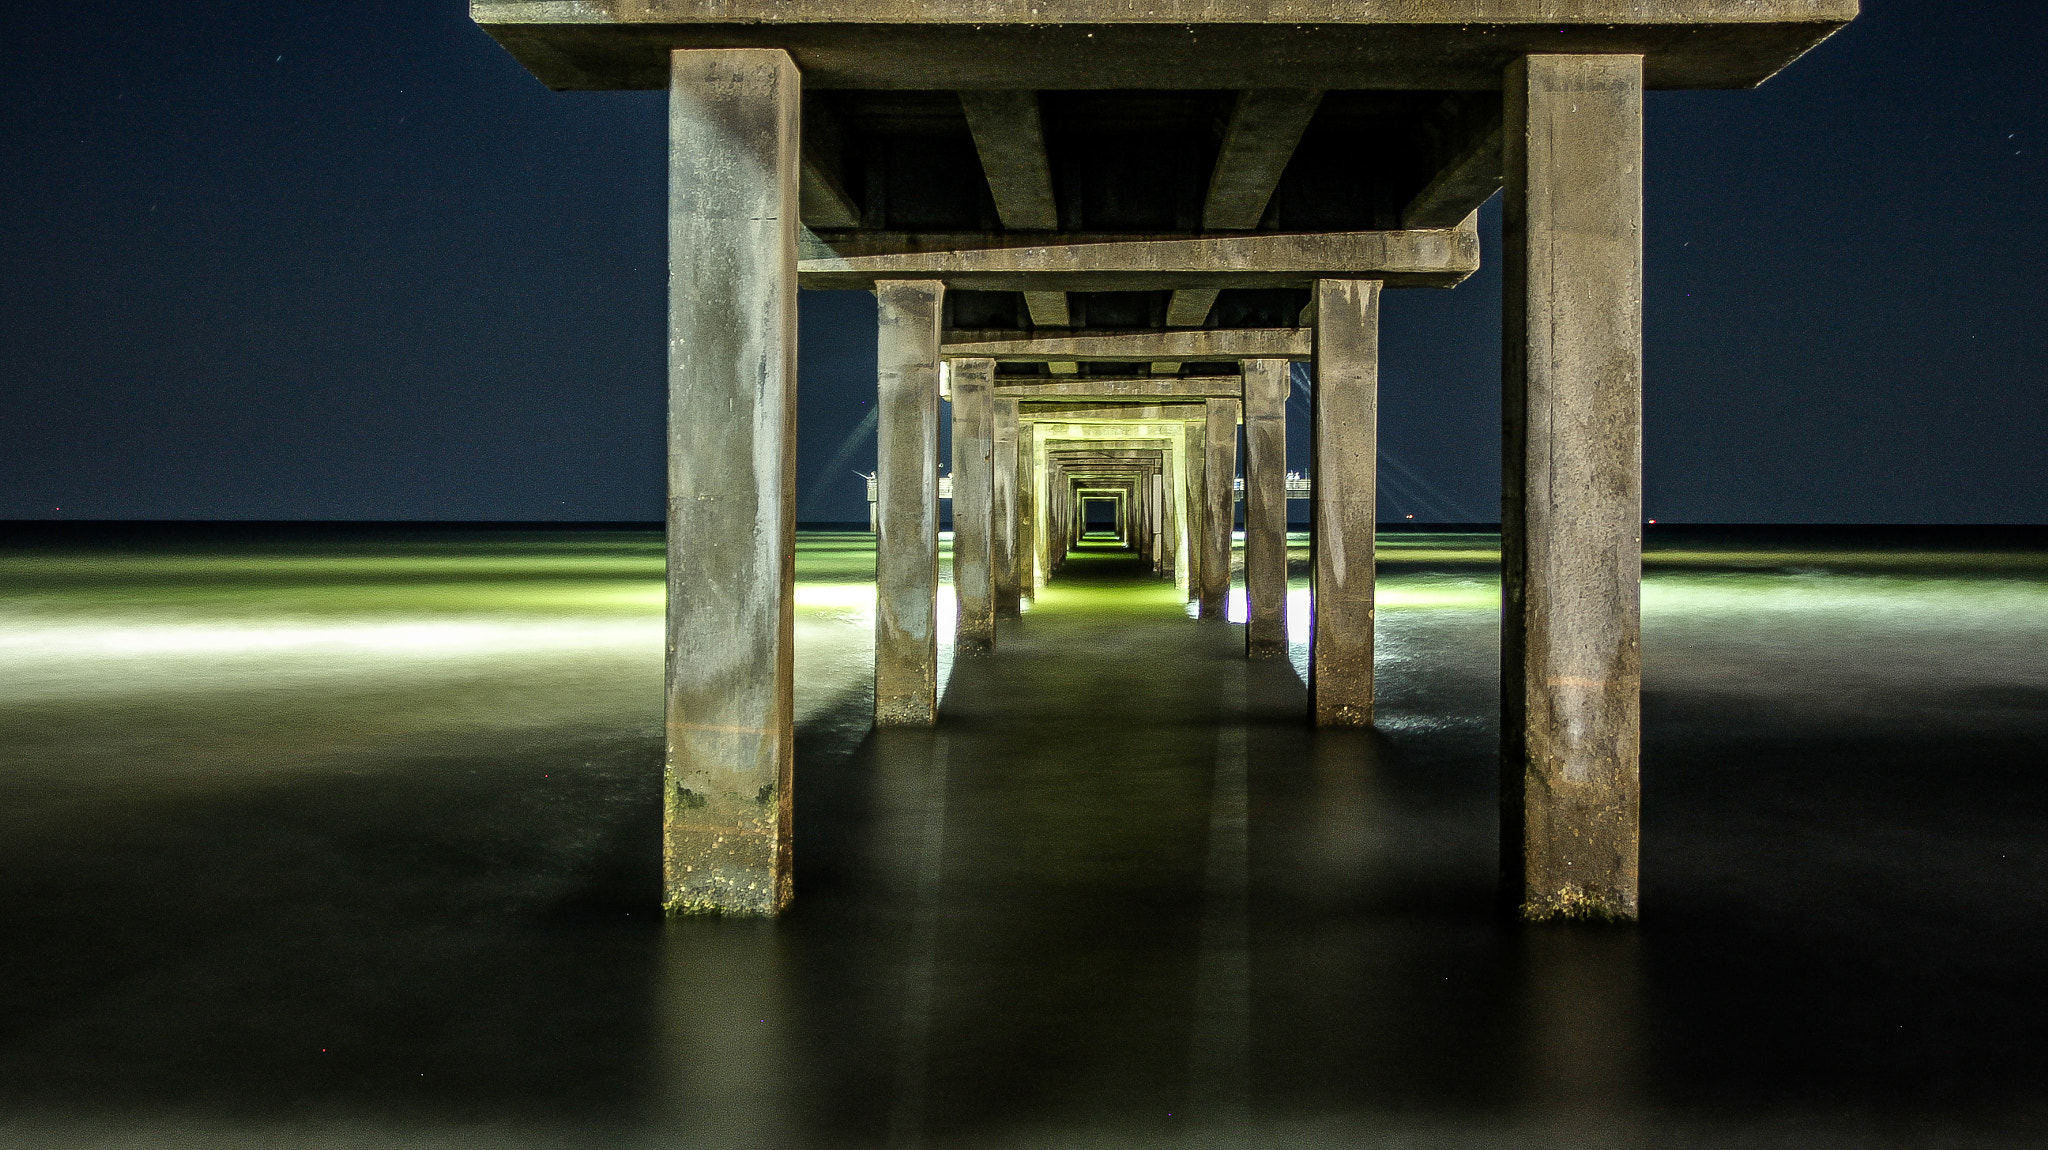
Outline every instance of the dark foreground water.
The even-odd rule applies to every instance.
[[[1304,688],[1287,663],[1245,664],[1239,628],[1188,621],[1178,594],[1106,554],[1075,561],[990,657],[955,664],[935,733],[867,731],[872,559],[865,535],[811,535],[799,561],[798,903],[780,922],[662,921],[657,912],[661,543],[648,532],[16,529],[0,555],[0,1146],[152,1147],[2036,1146],[2048,1132],[2048,547],[2015,533],[1722,532],[1654,537],[1645,590],[1644,923],[1637,929],[1522,928],[1493,912],[1497,588],[1489,536],[1389,535],[1382,572],[1380,732],[1316,734],[1299,725]]]

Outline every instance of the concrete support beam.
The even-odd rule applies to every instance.
[[[1069,301],[1065,291],[1027,291],[1022,293],[1025,299],[1028,315],[1033,328],[1067,328],[1072,326]],[[1078,373],[1078,362],[1060,361],[1049,364],[1049,371],[1055,375],[1074,375]]]
[[[1034,328],[1067,328],[1072,326],[1069,302],[1065,291],[1027,291],[1023,293],[1030,322]]]
[[[1642,58],[1635,56],[1533,55],[1511,64],[1505,83],[1504,350],[1502,781],[1503,880],[1507,895],[1527,918],[1635,919],[1637,912],[1638,842],[1642,197]]]
[[[1205,399],[1211,397],[1238,398],[1241,392],[1241,376],[1214,376],[1167,379],[1140,378],[1111,378],[1098,376],[1076,381],[1006,382],[997,387],[996,396],[1026,399],[1086,398],[1097,399]]]
[[[949,373],[952,410],[952,463],[953,581],[958,608],[955,651],[972,654],[993,649],[995,642],[992,533],[993,469],[993,360],[967,359],[953,362]]]
[[[1200,569],[1199,615],[1201,619],[1222,621],[1227,618],[1231,549],[1236,506],[1237,431],[1242,403],[1238,400],[1214,399],[1207,401],[1208,415],[1204,438],[1204,533]]]
[[[1311,336],[1305,327],[1270,329],[1225,329],[1190,331],[1158,330],[1070,332],[1056,336],[1039,336],[1029,333],[997,331],[946,331],[942,351],[947,359],[979,357],[1009,362],[1041,362],[1087,360],[1102,362],[1147,362],[1165,355],[1180,359],[1212,361],[1254,358],[1310,359]]]
[[[1153,404],[1120,401],[1096,402],[1081,399],[1069,401],[1021,401],[1020,410],[1025,418],[1076,423],[1108,423],[1201,421],[1206,419],[1206,409],[1201,398],[1184,403]],[[1235,398],[1237,393],[1233,391],[1227,397]]]
[[[1212,230],[1247,230],[1257,228],[1302,135],[1320,104],[1323,93],[1317,90],[1268,89],[1240,91],[1228,121],[1212,175],[1203,212],[1203,227]]]
[[[928,726],[935,722],[937,694],[937,594],[939,581],[938,386],[938,344],[944,289],[937,281],[890,282],[878,287],[877,557],[877,582],[875,722],[879,726]]]
[[[1221,288],[1190,288],[1175,291],[1170,298],[1165,320],[1167,327],[1201,327],[1205,325],[1220,293]]]
[[[958,93],[1002,223],[1007,230],[1054,231],[1059,224],[1037,96],[1033,90],[964,90]]]
[[[669,239],[670,255],[666,667],[663,898],[668,913],[774,914],[791,899],[791,805],[796,302],[800,78],[788,55],[778,49],[675,51],[670,61]]]
[[[1240,363],[1244,381],[1245,473],[1245,576],[1248,604],[1247,655],[1255,659],[1287,656],[1286,456],[1286,406],[1291,391],[1290,364],[1284,360],[1247,360]]]
[[[1185,288],[1174,291],[1169,299],[1165,320],[1165,326],[1195,328],[1205,326],[1221,288]],[[1159,376],[1176,375],[1184,365],[1177,361],[1158,361],[1151,364],[1152,373]]]
[[[821,100],[806,99],[802,111],[802,143],[800,177],[800,208],[802,222],[806,227],[820,229],[850,229],[862,224],[862,213],[845,189],[842,175],[846,136],[837,118]]]
[[[1457,227],[1498,191],[1502,183],[1501,104],[1493,92],[1462,92],[1450,96],[1429,120],[1429,134],[1433,137],[1434,175],[1403,209],[1402,222],[1408,228]]]
[[[1020,586],[1017,577],[1016,551],[1019,504],[1017,487],[1019,420],[1018,400],[1012,398],[996,398],[993,402],[992,490],[992,518],[991,557],[994,612],[998,618],[1018,618],[1021,612]]]
[[[676,0],[470,0],[472,17],[552,89],[660,88],[662,50],[746,45],[786,48],[819,89],[1118,89],[1239,90],[1277,87],[1356,88],[1365,76],[1379,90],[1483,90],[1498,86],[1502,61],[1533,52],[1650,53],[1650,79],[1657,88],[1743,88],[1761,83],[1858,14],[1858,0],[1378,0],[1373,3],[1290,0],[1061,0]]]
[[[1032,292],[1123,291],[1242,288],[1306,288],[1319,278],[1377,278],[1399,287],[1452,287],[1477,270],[1479,256],[1476,224],[1426,230],[1226,234],[1203,236],[1070,234],[822,232],[808,236],[800,266],[803,287],[822,290],[868,289],[879,279],[939,278],[955,289]]]
[[[1312,412],[1312,607],[1309,687],[1313,720],[1319,726],[1368,727],[1374,720],[1374,641],[1375,619],[1378,317],[1381,284],[1369,281],[1321,281],[1314,290],[1316,355]]]

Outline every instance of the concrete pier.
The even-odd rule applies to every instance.
[[[1286,652],[1286,361],[1319,360],[1314,721],[1355,726],[1372,722],[1374,313],[1379,289],[1457,286],[1480,266],[1478,210],[1505,183],[1503,888],[1526,917],[1636,915],[1642,89],[1737,89],[1762,83],[1857,16],[1858,0],[1644,0],[1596,5],[1540,0],[1439,0],[1277,7],[1267,0],[1065,0],[1060,5],[789,0],[624,3],[468,0],[473,18],[549,88],[673,90],[668,905],[674,909],[774,910],[788,897],[791,300],[795,287],[882,293],[876,721],[931,724],[936,691],[932,364],[956,361],[955,560],[962,651],[992,647],[996,620],[1062,565],[1085,529],[1084,488],[1115,504],[1118,533],[1156,573],[1186,577],[1202,619],[1227,617],[1240,415],[1246,416],[1248,656]],[[1102,441],[1150,419],[1129,460],[1047,452],[1047,439]],[[1017,401],[1016,453],[991,424],[997,398]],[[1069,402],[1070,424],[1026,427],[1042,401]],[[944,292],[956,292],[951,330],[939,330]],[[1183,420],[1200,403],[1199,443]],[[1134,364],[1121,380],[1092,365]],[[997,363],[1010,395],[990,394]]]
[[[1225,620],[1230,582],[1231,548],[1235,516],[1235,488],[1240,400],[1208,399],[1204,439],[1204,527],[1200,573],[1199,617],[1206,620]]]
[[[1017,555],[1018,519],[1018,486],[1019,400],[1012,398],[996,398],[993,402],[992,511],[991,561],[994,611],[997,618],[1018,618],[1021,610]]]
[[[1020,420],[1016,441],[1017,469],[1014,479],[1016,502],[1014,559],[1016,564],[1015,579],[1020,598],[1034,597],[1042,575],[1038,560],[1040,523],[1039,500],[1035,489],[1036,425]]]
[[[1378,314],[1381,284],[1371,280],[1322,280],[1313,289],[1315,358],[1312,400],[1312,603],[1309,689],[1313,719],[1318,726],[1371,726],[1374,714],[1374,631],[1375,625]]]
[[[877,376],[878,380],[876,548],[877,594],[875,662],[875,720],[878,726],[929,726],[935,721],[937,692],[937,594],[939,582],[938,432],[940,411],[938,355],[944,288],[938,281],[886,281],[875,288],[878,305]]]
[[[1242,360],[1245,443],[1245,578],[1248,598],[1247,655],[1256,659],[1287,656],[1286,593],[1287,589],[1286,420],[1286,404],[1291,391],[1290,362],[1276,359]]]
[[[1503,890],[1526,918],[1634,919],[1637,915],[1641,392],[1642,60],[1639,56],[1534,55],[1510,66],[1505,85],[1504,375],[1502,731]]]
[[[670,300],[663,902],[668,913],[772,914],[789,902],[791,813],[796,291],[800,78],[787,53],[774,49],[680,50],[671,54],[669,184]]]
[[[1188,600],[1199,603],[1202,596],[1202,573],[1205,561],[1208,513],[1205,483],[1207,423],[1205,408],[1204,421],[1185,424],[1183,430],[1183,457],[1187,464],[1182,478],[1185,490],[1186,522],[1186,574],[1182,582]]]
[[[995,645],[992,536],[993,465],[993,359],[959,359],[950,364],[950,387],[952,410],[952,462],[953,580],[958,609],[955,649],[961,652],[984,652]]]

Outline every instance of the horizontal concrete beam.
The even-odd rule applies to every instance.
[[[1134,452],[1151,453],[1170,449],[1178,437],[1135,437],[1120,439],[1100,439],[1054,436],[1047,442],[1064,445],[1048,448],[1047,457],[1053,458],[1066,453]]]
[[[1740,88],[1760,83],[1859,14],[1856,0],[1311,0],[1070,0],[1055,5],[1033,0],[471,0],[472,17],[547,85],[557,89],[664,88],[670,50],[681,48],[774,47],[791,52],[808,89],[1156,89],[1355,88],[1449,90],[1499,88],[1505,61],[1526,53],[1642,54],[1652,88]]]
[[[999,383],[995,392],[996,397],[1029,400],[1076,398],[1141,401],[1168,398],[1240,397],[1242,393],[1241,376],[1230,375],[1163,378],[1134,378],[1130,379],[1090,377],[1027,383]]]
[[[802,287],[817,290],[869,290],[880,280],[936,279],[955,289],[991,291],[1139,291],[1236,288],[1304,288],[1319,279],[1380,279],[1390,287],[1451,287],[1477,270],[1480,256],[1476,221],[1464,220],[1452,227],[1425,230],[1318,233],[1261,233],[1191,237],[1134,236],[1079,233],[1040,236],[987,233],[946,234],[813,232],[803,237],[798,270]]]
[[[1147,362],[1163,359],[1208,362],[1263,358],[1307,361],[1311,355],[1311,331],[1301,328],[1270,329],[1153,330],[1085,332],[1073,331],[1059,335],[1004,331],[947,331],[941,341],[942,358],[991,358],[1005,362],[1090,361],[1101,362]]]
[[[1139,423],[1196,421],[1205,419],[1205,406],[1199,403],[1179,404],[1092,404],[1084,402],[1042,402],[1020,401],[1019,410],[1021,419],[1037,422]]]

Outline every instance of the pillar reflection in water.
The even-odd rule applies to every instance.
[[[1577,928],[1555,925],[1523,927],[1519,951],[1523,988],[1521,1024],[1520,1107],[1527,1125],[1568,1138],[1573,1145],[1589,1147],[1639,1145],[1642,1140],[1642,1000],[1639,941],[1634,927]]]
[[[797,1136],[786,1030],[792,1025],[792,1006],[784,987],[783,927],[775,920],[697,917],[668,921],[663,940],[663,975],[657,1005],[657,1122],[663,1144],[737,1150],[788,1147]]]
[[[900,1004],[895,1031],[895,1053],[887,1121],[887,1144],[892,1147],[924,1146],[931,1040],[939,967],[939,935],[945,839],[948,738],[941,733],[897,732],[877,741],[876,758],[880,858],[886,886],[902,927],[897,936],[903,957],[897,991]]]

